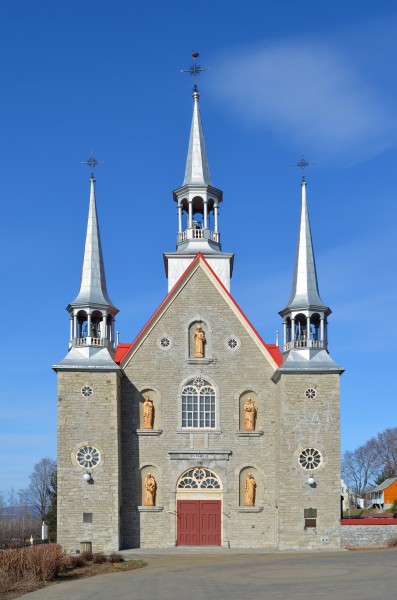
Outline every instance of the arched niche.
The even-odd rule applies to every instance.
[[[148,387],[143,389],[140,393],[138,405],[139,411],[139,429],[148,431],[155,430],[159,428],[160,418],[160,402],[159,393],[152,388]],[[153,408],[152,427],[145,427],[145,399],[149,399],[152,403]]]
[[[245,405],[249,403],[249,399],[250,399],[255,408],[254,423],[254,427],[253,431],[256,431],[258,428],[258,417],[259,415],[258,396],[255,392],[251,390],[247,390],[242,393],[239,398],[239,427],[240,431],[250,431],[246,426],[246,416]]]
[[[239,475],[239,505],[243,507],[246,506],[256,507],[259,506],[259,500],[258,493],[260,482],[260,480],[257,468],[250,466],[246,466],[241,469]],[[253,492],[253,504],[249,504],[249,499]]]
[[[212,359],[212,330],[208,322],[199,315],[197,315],[190,320],[187,329],[187,355],[189,359],[196,360]],[[204,356],[200,357],[195,356],[196,352],[196,345],[195,334],[199,325],[205,337],[203,347],[204,345]]]
[[[159,471],[158,467],[152,464],[148,464],[141,467],[140,472],[140,494],[139,494],[141,506],[160,506],[160,497],[161,489]],[[155,483],[154,498],[154,504],[150,504],[146,501],[150,495],[145,488],[145,482],[149,475],[153,478]]]

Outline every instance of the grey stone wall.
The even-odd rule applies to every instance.
[[[278,542],[279,549],[316,548],[326,545],[332,547],[340,547],[339,519],[340,515],[340,463],[339,414],[339,375],[303,372],[298,374],[282,374],[278,383],[280,394],[280,418],[278,483],[279,487],[278,498],[279,537]],[[303,468],[298,461],[302,449],[313,448],[320,451],[323,459],[321,465],[311,472],[316,482],[312,486],[308,484],[309,471]],[[305,528],[304,510],[310,508],[317,509],[316,526],[312,528]],[[307,398],[305,393],[308,388],[316,389],[316,397],[312,399]]]
[[[69,372],[61,371],[58,375],[58,512],[58,541],[67,552],[80,549],[80,542],[87,541],[92,542],[94,552],[117,550],[119,546],[120,476],[119,449],[119,385],[120,378],[118,372]],[[92,473],[92,483],[86,483],[82,477],[85,471],[77,462],[75,458],[77,449],[85,445],[90,445],[99,450],[101,459],[99,465],[88,470]],[[83,386],[91,386],[94,394],[85,398],[80,391]],[[92,523],[83,523],[83,513],[92,513]]]
[[[397,525],[341,525],[341,539],[342,547],[346,548],[351,547],[356,547],[387,546],[390,541],[397,541]]]

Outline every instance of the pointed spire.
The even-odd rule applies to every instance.
[[[95,180],[92,173],[90,180],[90,200],[86,236],[80,286],[79,293],[71,305],[89,305],[93,304],[114,307],[108,295],[107,291],[103,257],[100,236],[96,206],[95,189]]]
[[[303,176],[301,185],[302,191],[302,202],[301,215],[298,239],[292,288],[290,298],[285,309],[297,308],[301,309],[313,307],[318,307],[327,308],[321,299],[319,293],[315,261],[310,226],[307,204],[306,193],[306,181]]]
[[[201,120],[199,106],[199,94],[196,85],[193,92],[193,112],[186,166],[184,180],[182,185],[197,184],[211,185],[211,180],[205,145],[204,137]]]

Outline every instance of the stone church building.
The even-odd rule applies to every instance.
[[[70,317],[69,352],[54,368],[58,377],[58,541],[67,552],[79,549],[82,542],[90,541],[94,552],[129,548],[218,545],[243,548],[302,549],[340,546],[340,468],[339,377],[343,370],[328,355],[327,318],[331,312],[319,294],[306,197],[306,180],[301,180],[302,207],[291,295],[280,314],[283,320],[283,348],[264,342],[229,292],[234,254],[222,252],[219,225],[219,208],[223,200],[222,191],[212,185],[199,112],[199,92],[193,88],[193,113],[184,182],[172,195],[178,210],[177,250],[163,254],[169,293],[132,343],[116,345],[113,319],[118,312],[107,291],[96,204],[94,175],[90,181],[90,204],[79,294],[67,307]]]

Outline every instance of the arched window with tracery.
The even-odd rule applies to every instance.
[[[215,428],[216,424],[216,395],[215,390],[209,382],[201,378],[196,378],[188,381],[184,386],[182,390],[182,428]]]
[[[180,479],[177,485],[177,489],[180,490],[220,490],[221,488],[220,482],[214,472],[209,469],[202,467],[196,467],[185,472]]]

